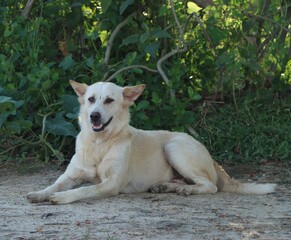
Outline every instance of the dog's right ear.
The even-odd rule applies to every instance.
[[[70,79],[70,83],[75,92],[79,97],[83,97],[85,93],[88,86],[88,85],[76,82],[77,81],[71,80]]]

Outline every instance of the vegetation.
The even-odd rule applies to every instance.
[[[49,1],[20,0],[16,3],[12,0],[5,0],[0,2],[0,80],[0,120],[1,138],[0,157],[2,161],[17,158],[26,159],[31,157],[48,160],[57,158],[61,161],[70,158],[74,151],[74,139],[78,132],[77,120],[78,106],[75,96],[67,80],[72,79],[89,84],[98,81],[111,81],[121,85],[147,84],[147,90],[133,108],[132,126],[147,129],[164,129],[188,131],[204,143],[218,160],[244,161],[267,160],[290,160],[290,115],[291,51],[290,23],[291,19],[291,5],[289,1],[269,0],[246,0],[242,1],[228,0],[187,1],[181,0],[142,1],[132,0],[63,0]]]

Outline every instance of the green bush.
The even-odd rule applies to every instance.
[[[271,105],[253,103],[268,92],[270,96],[282,96],[290,86],[290,33],[288,29],[290,5],[280,1],[246,1],[216,0],[215,5],[199,8],[196,4],[177,0],[173,1],[173,6],[167,1],[141,1],[125,0],[111,1],[105,0],[35,1],[28,17],[20,13],[18,9],[25,9],[26,0],[18,1],[7,0],[0,3],[0,80],[0,125],[2,141],[0,156],[8,158],[34,156],[47,161],[56,157],[62,161],[70,157],[73,153],[74,138],[78,131],[77,121],[78,105],[75,96],[67,80],[72,79],[89,84],[98,81],[110,80],[120,85],[148,84],[145,92],[133,108],[132,126],[147,129],[163,129],[185,131],[192,126],[198,132],[201,139],[218,159],[224,159],[223,154],[229,159],[238,157],[242,159],[265,158],[275,158],[286,160],[289,153],[286,145],[290,140],[278,126],[283,125],[281,118],[288,121],[288,115],[282,99]],[[221,108],[214,104],[206,114],[203,106],[208,102],[223,102],[226,106]],[[270,140],[265,136],[278,132],[278,136]],[[160,64],[165,76],[157,66],[164,57],[164,61]],[[229,144],[223,136],[229,136]],[[216,114],[219,118],[219,124],[216,120]],[[173,7],[177,17],[173,15]],[[248,124],[257,128],[250,128]]]

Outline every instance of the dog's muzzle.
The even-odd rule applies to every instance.
[[[111,122],[113,118],[112,116],[107,122],[103,124],[101,121],[101,114],[98,112],[94,112],[92,113],[91,113],[90,117],[92,125],[92,130],[96,132],[99,132],[104,130]]]

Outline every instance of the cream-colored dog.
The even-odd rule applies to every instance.
[[[41,191],[29,193],[27,197],[30,202],[40,202],[48,200],[54,204],[64,204],[87,198],[103,197],[123,193],[130,193],[150,191],[155,193],[174,192],[183,195],[214,193],[221,191],[240,193],[264,194],[274,192],[277,184],[258,184],[242,183],[230,178],[220,166],[213,160],[205,147],[200,143],[185,133],[162,131],[146,131],[133,128],[129,124],[130,117],[129,108],[144,90],[145,85],[140,85],[122,88],[112,83],[99,82],[89,86],[70,80],[71,85],[79,97],[80,107],[80,124],[81,130],[76,141],[76,152],[66,170],[57,180],[54,184]],[[94,182],[94,185],[72,189],[85,182]],[[185,181],[174,181],[177,177]]]

